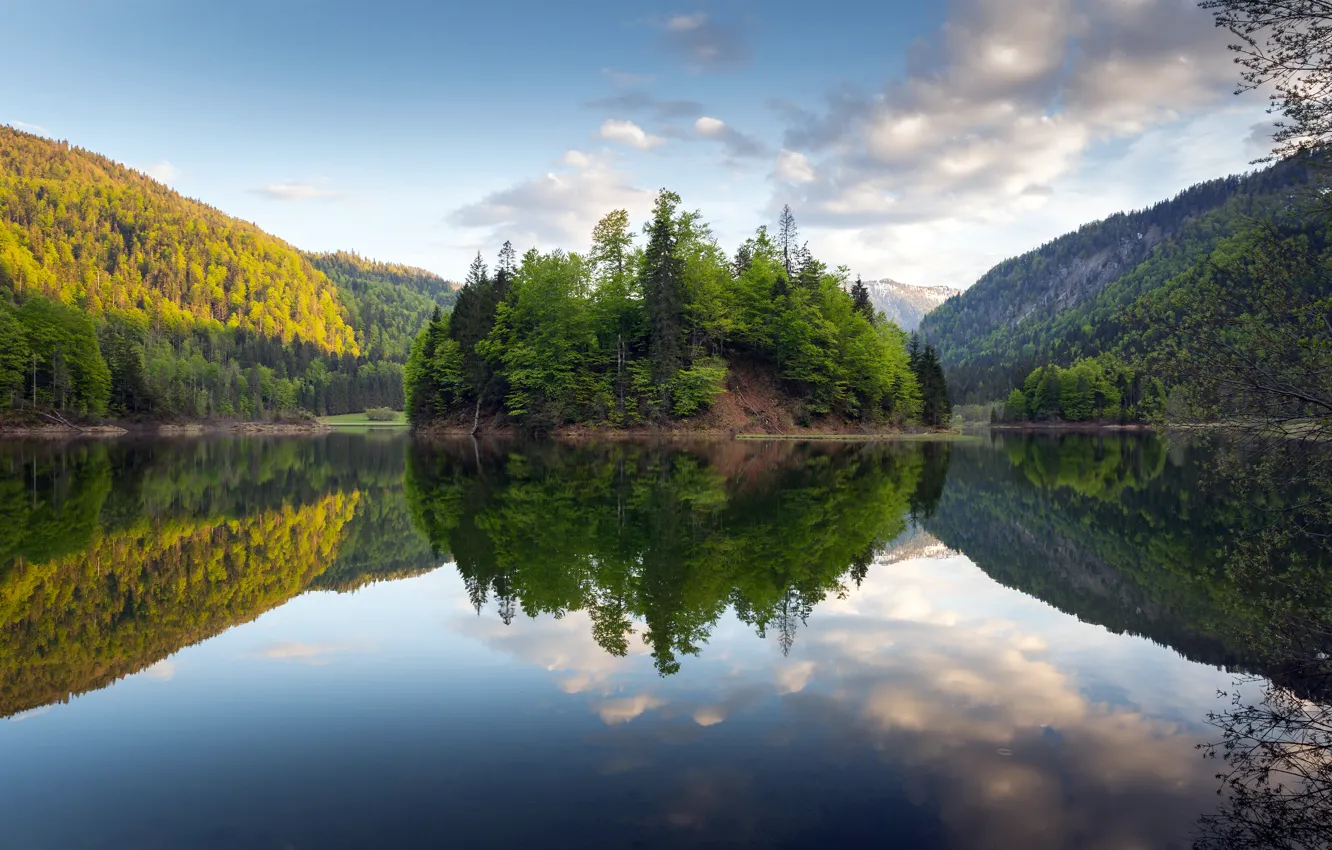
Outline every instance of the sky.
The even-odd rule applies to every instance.
[[[477,250],[492,259],[505,239],[525,248],[585,250],[597,219],[620,207],[642,222],[659,188],[670,188],[707,219],[728,252],[788,203],[815,256],[867,278],[966,288],[995,263],[1113,212],[1150,205],[1202,180],[1245,171],[1265,152],[1270,123],[1261,94],[1234,95],[1236,75],[1224,33],[1190,0],[970,0],[795,3],[788,0],[684,0],[675,4],[514,0],[471,2],[243,0],[212,4],[151,0],[0,0],[0,23],[10,36],[0,59],[0,121],[105,154],[307,250],[347,250],[460,279]]]

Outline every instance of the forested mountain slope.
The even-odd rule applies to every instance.
[[[93,415],[258,419],[295,413],[338,414],[376,406],[403,407],[402,371],[412,340],[438,306],[452,304],[449,282],[423,270],[370,261],[353,254],[307,255],[252,225],[180,195],[140,173],[91,152],[0,125],[0,407],[36,407]]]
[[[452,283],[424,269],[371,260],[350,252],[337,252],[306,255],[312,265],[327,276],[337,289],[341,301],[348,311],[361,351],[372,360],[406,362],[413,340],[429,321],[435,307],[448,308],[454,304],[456,288]]]
[[[357,353],[354,332],[331,284],[297,250],[251,225],[180,195],[148,177],[94,153],[0,125],[0,286],[22,297],[37,293],[97,315],[113,309],[141,313],[151,321],[179,329],[199,326],[236,328],[289,343],[298,339],[331,354]]]
[[[1145,210],[1120,214],[1086,225],[1035,250],[997,265],[968,290],[924,317],[920,332],[937,347],[956,401],[986,401],[1004,397],[1036,367],[1050,363],[1062,365],[1112,349],[1123,330],[1118,319],[1123,308],[1197,264],[1225,240],[1263,220],[1272,220],[1290,208],[1311,176],[1307,160],[1288,160],[1243,177],[1233,176],[1202,183]]]

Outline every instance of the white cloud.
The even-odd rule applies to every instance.
[[[707,727],[713,726],[723,722],[726,718],[726,712],[722,707],[716,706],[707,706],[695,710],[692,715],[692,719],[700,726]]]
[[[625,120],[607,119],[600,127],[598,133],[599,137],[605,140],[620,143],[642,151],[650,150],[665,143],[665,139],[649,134],[634,122]]]
[[[309,182],[285,181],[254,188],[251,192],[272,200],[289,201],[326,200],[336,198],[338,193]]]
[[[569,249],[588,244],[593,225],[608,212],[622,208],[637,216],[645,215],[650,207],[651,196],[647,191],[633,186],[627,175],[615,168],[608,158],[571,150],[560,159],[560,169],[496,192],[452,212],[446,222],[456,227],[482,232],[478,241],[496,245],[508,239],[521,249],[532,246]]]
[[[701,116],[693,124],[694,132],[702,138],[723,143],[728,156],[735,159],[764,157],[768,155],[767,147],[757,140],[736,130],[721,119],[710,116]]]
[[[1023,219],[1062,195],[1084,167],[1113,155],[1107,147],[1164,126],[1180,130],[1230,96],[1235,71],[1224,41],[1206,12],[1176,0],[956,0],[941,31],[914,51],[905,77],[870,95],[839,92],[818,115],[786,108],[793,117],[774,176],[781,185],[771,204],[791,203],[808,233],[824,227],[832,243],[882,245],[888,231],[914,228],[912,239],[892,240],[919,246],[922,233],[957,233],[966,252],[979,242],[1007,238],[1001,259],[1036,246],[1016,234]],[[967,286],[987,267],[973,251],[969,259],[944,273],[944,263],[924,264],[918,282]],[[1161,186],[1162,170],[1154,167],[1155,194],[1134,200],[1138,206],[1168,196],[1183,187],[1176,178]],[[868,271],[908,280],[892,252],[878,251],[887,267]],[[935,241],[925,245],[938,260],[958,244]],[[1084,219],[1065,218],[1063,229],[1072,229]],[[869,260],[865,251],[837,260]],[[821,239],[815,247],[829,255]]]
[[[147,175],[160,182],[169,185],[179,173],[178,169],[170,162],[166,160],[162,160],[146,167],[144,171]]]
[[[331,660],[330,656],[348,651],[351,647],[343,644],[327,643],[310,643],[295,641],[273,643],[253,653],[258,657],[273,660],[288,661],[317,666],[325,665]]]
[[[813,167],[809,160],[804,154],[784,149],[779,155],[775,172],[775,177],[780,181],[797,184],[810,183],[816,179]]]
[[[720,137],[727,131],[727,125],[722,120],[712,117],[706,116],[702,116],[695,121],[694,126],[695,131],[701,135],[708,137]]]
[[[700,12],[689,15],[678,15],[668,20],[666,27],[670,32],[686,32],[700,29],[707,24],[707,14]]]
[[[168,659],[164,659],[147,668],[141,672],[144,677],[160,681],[170,681],[174,679],[178,671],[176,663]]]
[[[1163,834],[1183,834],[1215,802],[1212,771],[1193,749],[1215,686],[1230,681],[1227,673],[1190,664],[1166,648],[1090,626],[996,583],[963,556],[949,554],[876,563],[859,589],[819,604],[789,658],[753,649],[763,645],[749,628],[728,617],[714,629],[704,650],[679,677],[657,678],[639,640],[631,641],[631,657],[616,659],[595,646],[586,612],[521,620],[522,630],[459,615],[467,633],[551,670],[566,694],[587,691],[562,685],[569,673],[582,668],[597,687],[583,696],[587,710],[643,753],[655,742],[680,740],[679,718],[688,718],[696,735],[726,735],[733,724],[743,728],[762,705],[764,740],[774,744],[814,736],[831,763],[873,754],[890,770],[910,777],[912,802],[937,815],[950,840],[985,834],[996,845],[1055,850],[1071,835],[1097,834],[1097,847],[1144,846]],[[667,768],[641,757],[615,763],[615,772],[653,767],[684,787],[706,785],[716,778],[687,771],[673,777]],[[700,823],[678,805],[668,815],[671,824]],[[1117,684],[1112,703],[1097,695],[1103,675]],[[731,789],[720,798],[736,807],[744,801]],[[1187,688],[1162,688],[1153,683],[1185,681]],[[1182,725],[1177,717],[1197,718],[1198,728]]]
[[[615,725],[627,723],[648,711],[657,708],[663,704],[662,700],[645,694],[632,697],[602,701],[597,710],[598,715],[606,725]]]

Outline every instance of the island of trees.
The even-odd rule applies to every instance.
[[[499,418],[540,433],[575,423],[625,427],[699,417],[724,393],[734,392],[745,406],[742,375],[772,380],[797,426],[829,421],[886,426],[942,426],[950,417],[948,390],[935,351],[874,312],[866,287],[816,259],[801,241],[789,207],[784,209],[774,234],[762,226],[728,258],[699,213],[683,210],[678,195],[662,190],[638,246],[626,210],[612,211],[596,225],[588,253],[527,251],[520,259],[506,242],[492,274],[478,254],[450,314],[439,310],[415,342],[406,369],[407,414],[416,426],[477,427],[483,416]]]

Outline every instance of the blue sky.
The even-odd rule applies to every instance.
[[[1208,15],[1186,0],[986,0],[799,4],[782,0],[696,0],[684,4],[506,1],[500,3],[236,1],[227,4],[0,0],[7,46],[0,58],[0,120],[109,155],[308,250],[343,248],[460,277],[476,249],[491,256],[506,237],[522,247],[582,249],[595,219],[619,206],[642,218],[656,189],[667,185],[705,213],[727,250],[789,201],[816,255],[867,277],[964,287],[994,263],[1102,215],[1159,200],[1198,180],[1242,170],[1261,151],[1262,99],[1232,97],[1234,67]]]

